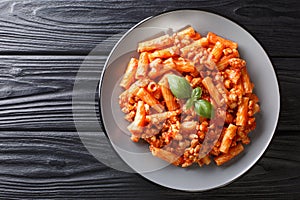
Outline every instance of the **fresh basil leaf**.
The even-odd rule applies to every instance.
[[[202,94],[202,89],[200,87],[196,87],[198,88],[193,89],[191,96],[191,98],[195,101],[199,99],[200,99],[200,98]]]
[[[170,89],[174,96],[180,99],[184,99],[192,97],[191,96],[192,88],[189,83],[185,78],[177,76],[178,75],[169,75],[167,76]]]
[[[189,99],[188,99],[185,105],[186,107],[186,109],[190,109],[194,104],[194,102],[192,98],[191,98]]]
[[[185,105],[187,109],[190,109],[194,104],[196,100],[197,102],[198,98],[199,100],[202,94],[202,89],[200,87],[196,87],[198,88],[193,89],[191,94],[191,98],[187,100],[187,101]]]
[[[202,99],[197,101],[196,101],[194,105],[195,111],[198,115],[206,118],[211,118],[213,115],[213,108],[212,104],[208,101]]]

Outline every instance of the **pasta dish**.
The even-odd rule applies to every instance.
[[[129,122],[128,129],[131,134],[131,141],[136,142],[144,141],[149,144],[149,148],[153,155],[177,166],[188,167],[195,163],[201,166],[210,164],[212,160],[219,166],[234,158],[244,150],[244,145],[250,143],[249,133],[256,128],[255,114],[260,111],[259,99],[253,92],[254,86],[247,71],[246,61],[241,58],[238,51],[238,44],[209,31],[206,36],[200,35],[193,27],[188,26],[172,34],[166,34],[159,37],[138,43],[137,50],[139,54],[138,58],[131,58],[128,63],[124,63],[127,67],[119,85],[125,90],[119,97],[120,108],[125,114],[125,119]]]

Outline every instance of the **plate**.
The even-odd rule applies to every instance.
[[[150,17],[142,21],[129,30],[119,41],[112,50],[107,60],[101,77],[99,89],[101,117],[105,131],[113,147],[120,157],[134,170],[150,181],[169,188],[187,191],[203,191],[223,186],[231,182],[242,175],[254,165],[264,153],[268,146],[276,129],[280,108],[280,100],[279,89],[276,75],[271,62],[263,48],[250,33],[237,24],[221,16],[208,12],[196,10],[177,10]],[[182,168],[171,165],[151,155],[147,144],[139,143],[135,143],[130,140],[126,126],[129,124],[123,119],[124,115],[120,110],[118,103],[118,96],[121,94],[122,90],[118,85],[125,71],[127,64],[131,56],[137,56],[136,50],[138,42],[148,39],[163,32],[175,31],[189,25],[191,26],[202,35],[206,35],[210,31],[234,41],[238,43],[241,57],[247,61],[247,68],[252,81],[255,85],[254,93],[256,93],[260,99],[261,112],[256,117],[257,125],[256,130],[250,133],[251,143],[245,146],[245,150],[242,154],[223,165],[219,167],[214,164],[202,167],[198,167]]]

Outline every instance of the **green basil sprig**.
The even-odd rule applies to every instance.
[[[207,118],[212,118],[213,116],[213,107],[211,103],[209,101],[201,99],[202,100],[197,100],[194,104],[194,108],[196,113],[200,116]]]
[[[169,75],[167,76],[170,89],[175,97],[180,98],[178,99],[183,99],[190,98],[192,92],[192,88],[185,78],[174,75]]]
[[[202,89],[200,87],[196,87],[198,88],[193,89],[191,95],[191,96],[187,101],[185,105],[187,109],[190,109],[193,105],[194,107],[195,102],[199,99],[200,99],[200,98],[202,94]]]
[[[207,118],[211,118],[213,115],[213,107],[211,103],[210,102],[203,99],[200,99],[202,95],[202,89],[199,87],[192,89],[192,88],[189,83],[185,78],[174,75],[168,75],[168,81],[170,89],[173,94],[176,98],[183,99],[188,99],[185,105],[187,109],[189,109],[194,106],[194,109],[196,113],[200,116]]]

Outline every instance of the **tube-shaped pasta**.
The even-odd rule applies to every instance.
[[[168,82],[166,78],[167,77],[163,77],[161,81],[160,80],[159,84],[161,88],[162,95],[165,101],[167,107],[169,111],[173,111],[177,109],[180,106],[176,103],[175,98],[169,88]]]
[[[148,76],[152,79],[154,79],[170,71],[172,69],[165,68],[163,68],[159,70],[153,69],[149,72]]]
[[[238,78],[237,85],[236,83],[235,87],[239,92],[237,94],[239,97],[240,99],[243,95],[244,93],[245,95],[244,91],[241,77],[239,80]]]
[[[153,97],[159,100],[161,97],[162,96],[161,89],[157,83],[153,81],[149,83],[147,87],[147,89],[151,94],[152,92]]]
[[[196,41],[198,41],[198,42],[201,46],[202,47],[208,47],[209,43],[208,39],[206,38],[208,37],[204,37],[202,38]]]
[[[236,116],[236,125],[241,126],[245,126],[247,124],[248,116],[248,107],[249,97],[244,97],[242,98],[242,102],[238,107],[238,108]]]
[[[167,119],[171,117],[175,116],[180,113],[177,111],[168,111],[166,112],[153,114],[151,115],[147,115],[146,117],[146,121],[150,123],[148,124],[152,124],[155,125],[159,124],[163,122]]]
[[[201,39],[201,35],[198,33],[195,34],[195,35],[191,37],[193,40],[197,40]]]
[[[142,100],[157,111],[158,112],[160,113],[163,112],[164,108],[157,99],[154,98],[148,91],[143,88],[140,88],[136,95]]]
[[[211,162],[211,160],[209,155],[204,156],[206,157],[201,158],[198,162],[199,166],[203,166],[205,163],[205,165],[209,165]]]
[[[160,71],[161,71],[163,67],[162,63],[162,59],[158,58],[150,62],[149,67],[150,65],[150,70],[148,74],[148,75],[151,79],[155,79],[156,77],[160,75]]]
[[[218,41],[217,41],[211,52],[212,58],[212,60],[216,63],[218,62],[221,57],[223,53],[223,49],[225,48],[225,45],[222,43]]]
[[[162,66],[163,64],[163,68],[168,69],[176,69],[176,65],[173,58],[171,58],[173,57],[169,58],[163,61]]]
[[[141,41],[138,45],[138,52],[151,51],[159,49],[162,49],[173,44],[173,41],[171,37],[167,34],[157,38],[150,40],[142,42]]]
[[[252,93],[253,87],[253,83],[251,83],[249,75],[246,68],[245,67],[241,69],[241,74],[242,82],[245,94],[246,93]]]
[[[203,79],[202,82],[205,87],[209,92],[211,96],[218,106],[221,106],[221,96],[214,84],[211,78],[209,77],[207,77]]]
[[[239,54],[237,50],[235,48],[234,50],[233,48],[232,53],[222,57],[217,64],[217,66],[218,70],[222,71],[223,70],[229,65],[229,60],[232,58],[238,58],[239,56]]]
[[[173,46],[174,47],[170,47],[165,49],[157,50],[150,54],[149,55],[150,60],[154,60],[156,58],[167,58],[171,57],[176,56],[176,51],[177,47]]]
[[[189,45],[186,46],[181,48],[180,51],[180,55],[184,57],[188,56],[187,55],[191,50],[192,49],[194,50],[199,49],[199,48],[208,46],[208,42],[207,38],[202,38],[200,39],[195,41]]]
[[[129,93],[135,95],[137,91],[137,89],[142,88],[140,87],[145,87],[149,84],[150,80],[148,78],[145,78],[138,80],[132,84],[128,90]]]
[[[152,81],[148,84],[147,89],[148,91],[152,93],[154,93],[156,90],[157,92],[158,86],[154,81]]]
[[[142,52],[139,57],[138,65],[137,70],[135,76],[136,79],[140,79],[146,77],[148,69],[149,63],[148,53],[146,52]]]
[[[221,143],[220,150],[223,153],[227,153],[231,145],[232,141],[236,134],[237,128],[238,127],[232,124],[230,124],[226,130]]]
[[[187,35],[187,36],[191,37],[195,36],[196,33],[193,27],[190,26],[182,30],[177,33],[177,36],[183,37]]]
[[[218,166],[219,166],[230,160],[235,157],[243,151],[244,149],[243,145],[240,143],[237,144],[237,145],[229,149],[228,153],[224,154],[222,154],[214,158],[215,161]]]
[[[127,102],[130,95],[136,95],[136,94],[138,91],[140,87],[145,87],[149,84],[150,80],[147,78],[142,79],[138,80],[132,84],[129,88],[130,89],[125,90],[124,92],[120,94],[119,99],[121,101],[119,101],[122,106],[125,102]]]
[[[135,122],[137,126],[141,126],[143,127],[145,123],[146,111],[145,112],[144,102],[142,101],[138,101],[136,113],[134,120],[134,122]]]
[[[210,31],[207,35],[207,37],[210,43],[216,44],[218,42],[222,43],[222,44],[226,46],[224,47],[228,47],[232,49],[236,49],[238,48],[238,44],[234,42],[221,37],[211,32]]]
[[[161,62],[161,59],[157,58],[150,64],[151,69],[148,75],[151,79],[154,79],[170,71],[171,70],[176,68],[176,66],[173,60],[173,58],[169,58]]]
[[[126,89],[128,89],[132,83],[133,83],[135,79],[135,75],[137,68],[138,64],[138,60],[135,58],[131,58],[129,62],[125,73],[122,80],[121,81],[120,86]]]
[[[214,70],[216,68],[216,64],[214,60],[212,58],[212,54],[210,54],[207,59],[208,60],[205,60],[204,64],[206,68],[208,68],[210,70]]]
[[[158,89],[154,92],[153,93],[153,97],[159,100],[161,99],[162,95],[161,89],[159,86]]]
[[[138,101],[136,112],[136,114],[133,122],[127,127],[128,129],[134,136],[139,137],[143,130],[143,128],[145,124],[146,113],[143,101]]]
[[[184,59],[185,58],[178,58],[178,59],[174,61],[176,65],[175,69],[181,72],[193,72],[195,71],[195,67],[193,63],[189,61]]]
[[[170,152],[163,149],[158,148],[154,147],[151,147],[150,149],[152,153],[152,155],[160,158],[170,163],[173,163],[178,160],[180,156],[179,156],[175,154]]]

